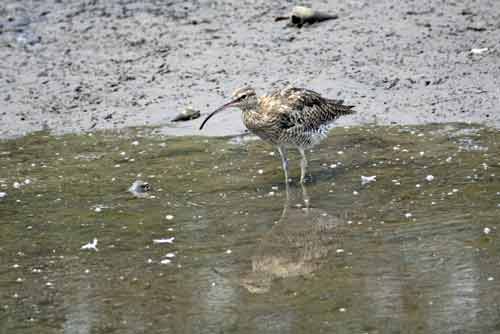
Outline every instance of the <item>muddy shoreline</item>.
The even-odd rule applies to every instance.
[[[63,133],[122,128],[132,126],[164,126],[164,132],[170,135],[186,135],[201,134],[197,129],[201,120],[176,124],[169,122],[188,105],[201,111],[202,117],[223,102],[234,89],[244,84],[252,84],[261,94],[288,83],[313,89],[327,96],[344,99],[358,108],[358,115],[343,120],[338,124],[421,124],[437,122],[469,122],[498,127],[500,123],[498,108],[500,96],[500,60],[496,37],[500,35],[500,3],[491,1],[463,1],[444,4],[438,1],[419,2],[386,0],[373,3],[361,1],[339,1],[334,4],[315,4],[316,9],[338,15],[338,19],[300,28],[287,27],[285,22],[274,22],[274,18],[288,13],[294,4],[260,1],[256,3],[155,1],[20,1],[6,0],[0,6],[0,138],[18,137],[37,130],[48,129],[55,133]],[[228,135],[242,133],[244,129],[238,112],[227,112],[202,135]],[[471,49],[486,49],[481,53],[472,53]]]

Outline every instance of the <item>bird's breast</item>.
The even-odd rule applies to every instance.
[[[273,143],[277,142],[280,133],[278,128],[276,122],[274,122],[272,117],[263,113],[255,112],[244,112],[243,115],[243,122],[247,129],[254,134],[258,136],[262,139]]]

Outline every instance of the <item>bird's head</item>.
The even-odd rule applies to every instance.
[[[253,110],[257,108],[258,101],[255,90],[249,86],[237,89],[232,95],[232,100],[218,108],[207,116],[201,125],[200,130],[204,127],[205,123],[212,117],[219,112],[225,109],[233,107],[237,107],[243,111]]]

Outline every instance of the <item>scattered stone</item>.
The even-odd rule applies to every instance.
[[[492,230],[488,227],[486,227],[483,229],[483,233],[486,235],[488,235],[491,231]]]
[[[467,30],[478,32],[482,32],[487,30],[486,25],[484,22],[475,22],[474,24],[466,27]]]
[[[294,26],[301,28],[305,24],[311,24],[328,20],[338,19],[338,15],[334,14],[330,14],[322,12],[316,11],[311,8],[303,6],[294,6],[290,15],[290,16],[279,17],[275,18],[275,21],[286,20],[290,20],[289,25]]]
[[[427,181],[430,182],[434,180],[434,176],[432,175],[427,175],[426,178]]]
[[[200,111],[195,109],[191,107],[186,107],[186,109],[179,114],[173,119],[172,118],[172,122],[175,122],[188,121],[196,119],[200,117]]]
[[[137,181],[134,181],[130,188],[127,190],[132,194],[137,197],[144,197],[148,191],[149,192],[151,189],[151,187],[149,183],[139,180],[135,180]]]

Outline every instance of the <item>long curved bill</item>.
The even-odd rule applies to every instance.
[[[202,130],[207,121],[216,114],[225,109],[232,106],[232,104],[236,102],[239,99],[236,99],[229,102],[218,108],[207,116],[202,123],[199,129],[200,130]]]

